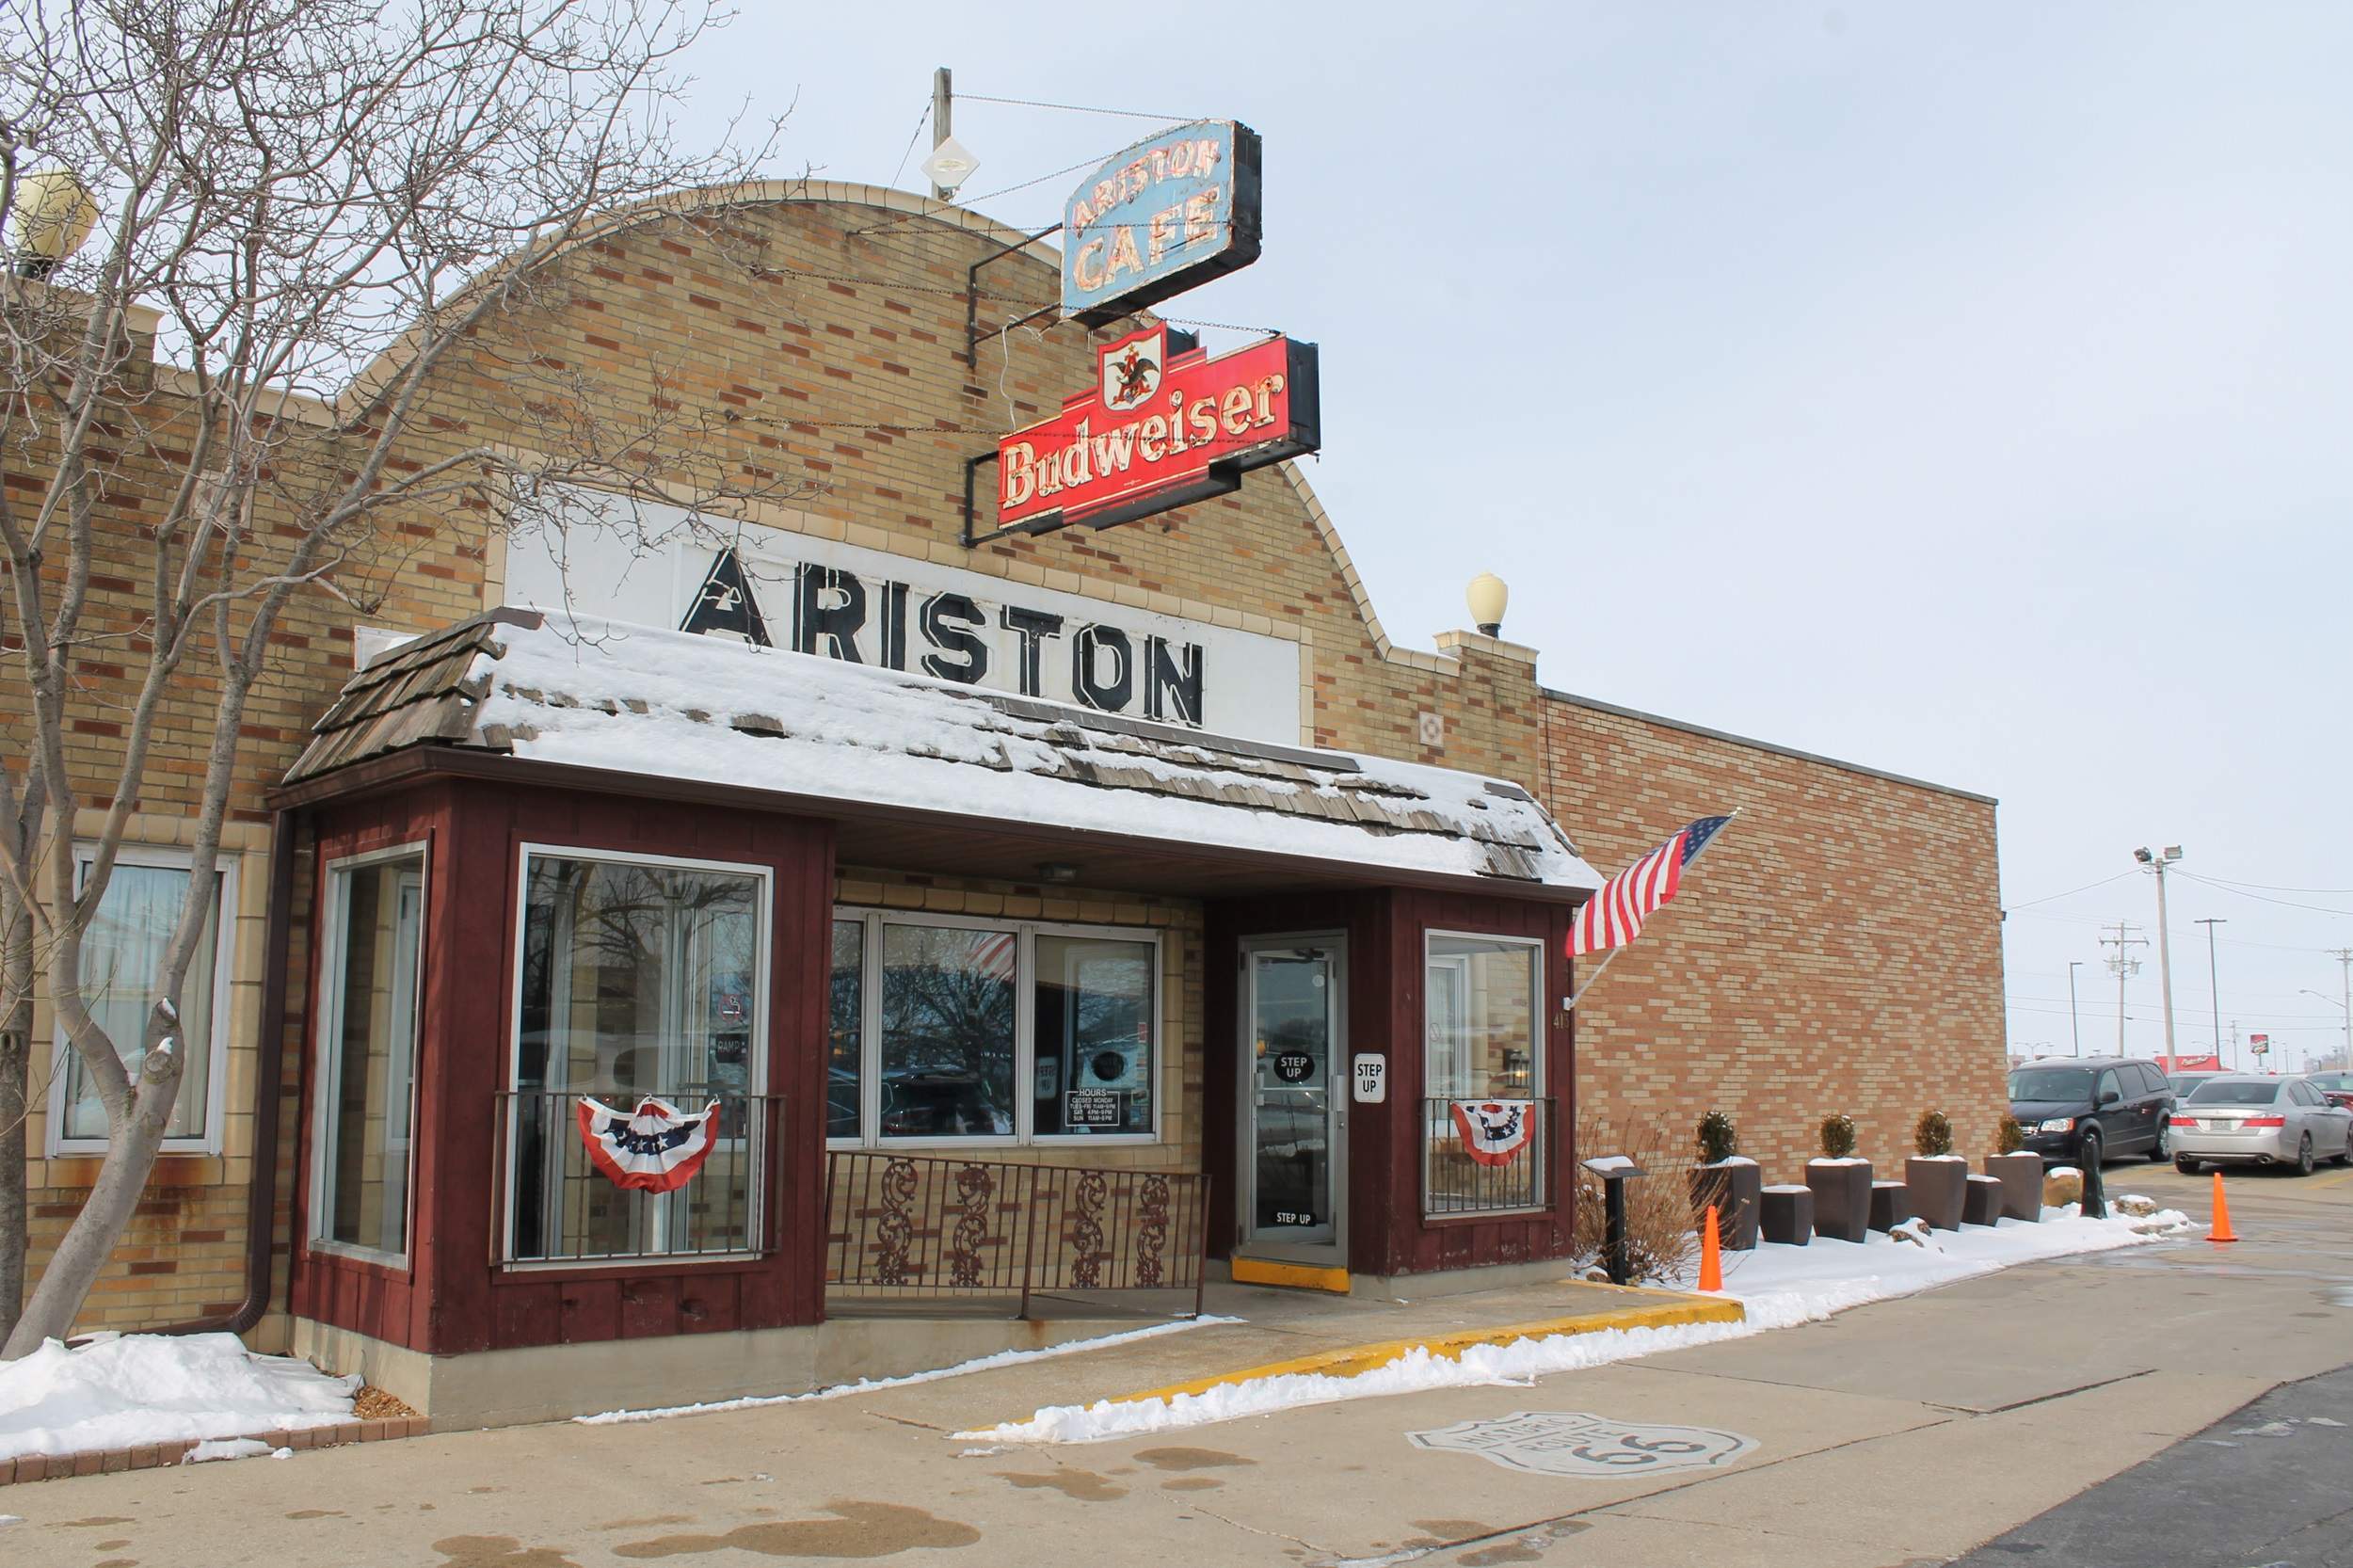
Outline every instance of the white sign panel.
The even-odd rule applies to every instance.
[[[1474,1454],[1505,1468],[1533,1474],[1581,1479],[1619,1478],[1727,1464],[1755,1448],[1755,1440],[1740,1434],[1686,1426],[1623,1422],[1586,1413],[1521,1411],[1500,1418],[1468,1420],[1436,1431],[1407,1432],[1408,1442],[1426,1449]]]
[[[1381,1053],[1357,1053],[1353,1057],[1352,1099],[1357,1103],[1385,1103],[1385,1056]]]
[[[504,597],[506,603],[741,638],[769,646],[917,673],[1033,698],[1241,738],[1300,744],[1301,651],[1298,644],[754,524],[693,515],[682,509],[574,490],[566,495],[567,525],[520,530],[508,542]]]

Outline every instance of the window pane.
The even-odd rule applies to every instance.
[[[753,1033],[760,1010],[756,988],[765,914],[760,878],[744,872],[534,856],[526,882],[513,1174],[516,1256],[573,1257],[741,1250],[750,1243],[752,1178],[745,1118],[762,1113],[742,1096],[760,1086]],[[641,1096],[657,1096],[689,1110],[721,1100],[721,1140],[694,1181],[674,1193],[649,1194],[618,1189],[590,1164],[572,1118],[579,1095],[590,1095],[624,1112]]]
[[[1430,939],[1426,991],[1426,1092],[1433,1097],[1506,1096],[1528,1097],[1541,1093],[1540,1058],[1535,1035],[1537,952],[1530,945],[1469,937],[1433,936]]]
[[[183,868],[137,866],[117,862],[100,907],[85,936],[81,968],[91,1014],[127,1064],[141,1056],[153,982],[177,922],[192,873]],[[216,964],[217,897],[187,968],[179,1003],[183,1025],[184,1074],[167,1135],[173,1138],[201,1138],[205,1132]],[[107,1135],[106,1116],[92,1086],[87,1083],[79,1057],[67,1047],[68,1101],[63,1132],[67,1138],[104,1140]]]
[[[886,924],[883,935],[881,1053],[883,1137],[1012,1136],[1016,1132],[1014,1090],[1016,936],[1015,932]]]
[[[1154,998],[1153,946],[1149,943],[1040,935],[1034,941],[1035,969],[1033,980],[1034,1130],[1038,1135],[1148,1132],[1152,1126]]]
[[[860,1092],[862,1080],[864,921],[850,920],[833,921],[829,1016],[829,1056],[827,1098],[829,1137],[857,1137],[860,1133]]]
[[[332,1055],[323,1080],[333,1088],[326,1124],[325,1191],[321,1197],[322,1234],[328,1240],[392,1254],[405,1253],[410,1177],[409,1146],[423,908],[422,857],[369,865],[338,874],[338,964],[328,1002],[334,1033],[323,1046]]]

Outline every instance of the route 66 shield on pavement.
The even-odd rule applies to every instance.
[[[1473,1453],[1507,1468],[1538,1474],[1577,1478],[1631,1477],[1687,1468],[1726,1465],[1757,1447],[1754,1440],[1742,1434],[1686,1426],[1623,1422],[1587,1413],[1522,1411],[1504,1417],[1468,1420],[1437,1431],[1407,1432],[1408,1441],[1423,1448]]]

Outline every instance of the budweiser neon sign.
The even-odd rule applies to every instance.
[[[1076,523],[1101,529],[1235,490],[1245,472],[1320,448],[1317,346],[1275,336],[1217,358],[1208,358],[1192,334],[1154,326],[1098,349],[1097,386],[1066,400],[1060,414],[1008,434],[999,441],[998,532],[1037,533]]]

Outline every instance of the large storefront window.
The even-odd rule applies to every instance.
[[[407,853],[330,871],[325,961],[326,988],[319,1040],[319,1147],[314,1227],[316,1240],[397,1257],[406,1255],[411,1178],[410,1147],[424,909],[423,855]]]
[[[834,924],[830,993],[829,1137],[870,1144],[906,1140],[995,1141],[1155,1135],[1159,946],[1156,938],[1032,926],[912,919],[896,913],[842,910]]]
[[[179,920],[192,873],[177,855],[128,849],[120,851],[95,917],[84,934],[81,968],[89,1012],[129,1066],[142,1056],[155,978]],[[183,1078],[167,1132],[168,1148],[204,1145],[210,1129],[219,1033],[224,1022],[230,944],[219,941],[220,911],[230,907],[235,864],[223,856],[214,904],[187,968],[179,1000],[184,1055]],[[108,1135],[106,1112],[61,1028],[57,1039],[61,1091],[53,1101],[52,1142],[66,1150],[101,1148]],[[87,852],[78,857],[77,884],[87,882],[92,863]]]
[[[758,1233],[756,1153],[761,1133],[768,877],[761,870],[536,850],[527,854],[514,1104],[510,1126],[511,1257],[534,1260],[746,1251]],[[575,1127],[575,1107],[584,1095],[625,1113],[648,1096],[690,1112],[719,1103],[719,1141],[694,1181],[674,1192],[655,1194],[620,1188],[595,1167]]]
[[[1541,951],[1537,943],[1508,938],[1433,933],[1427,938],[1425,978],[1424,1111],[1424,1209],[1434,1214],[1532,1208],[1546,1202],[1543,1084]]]

